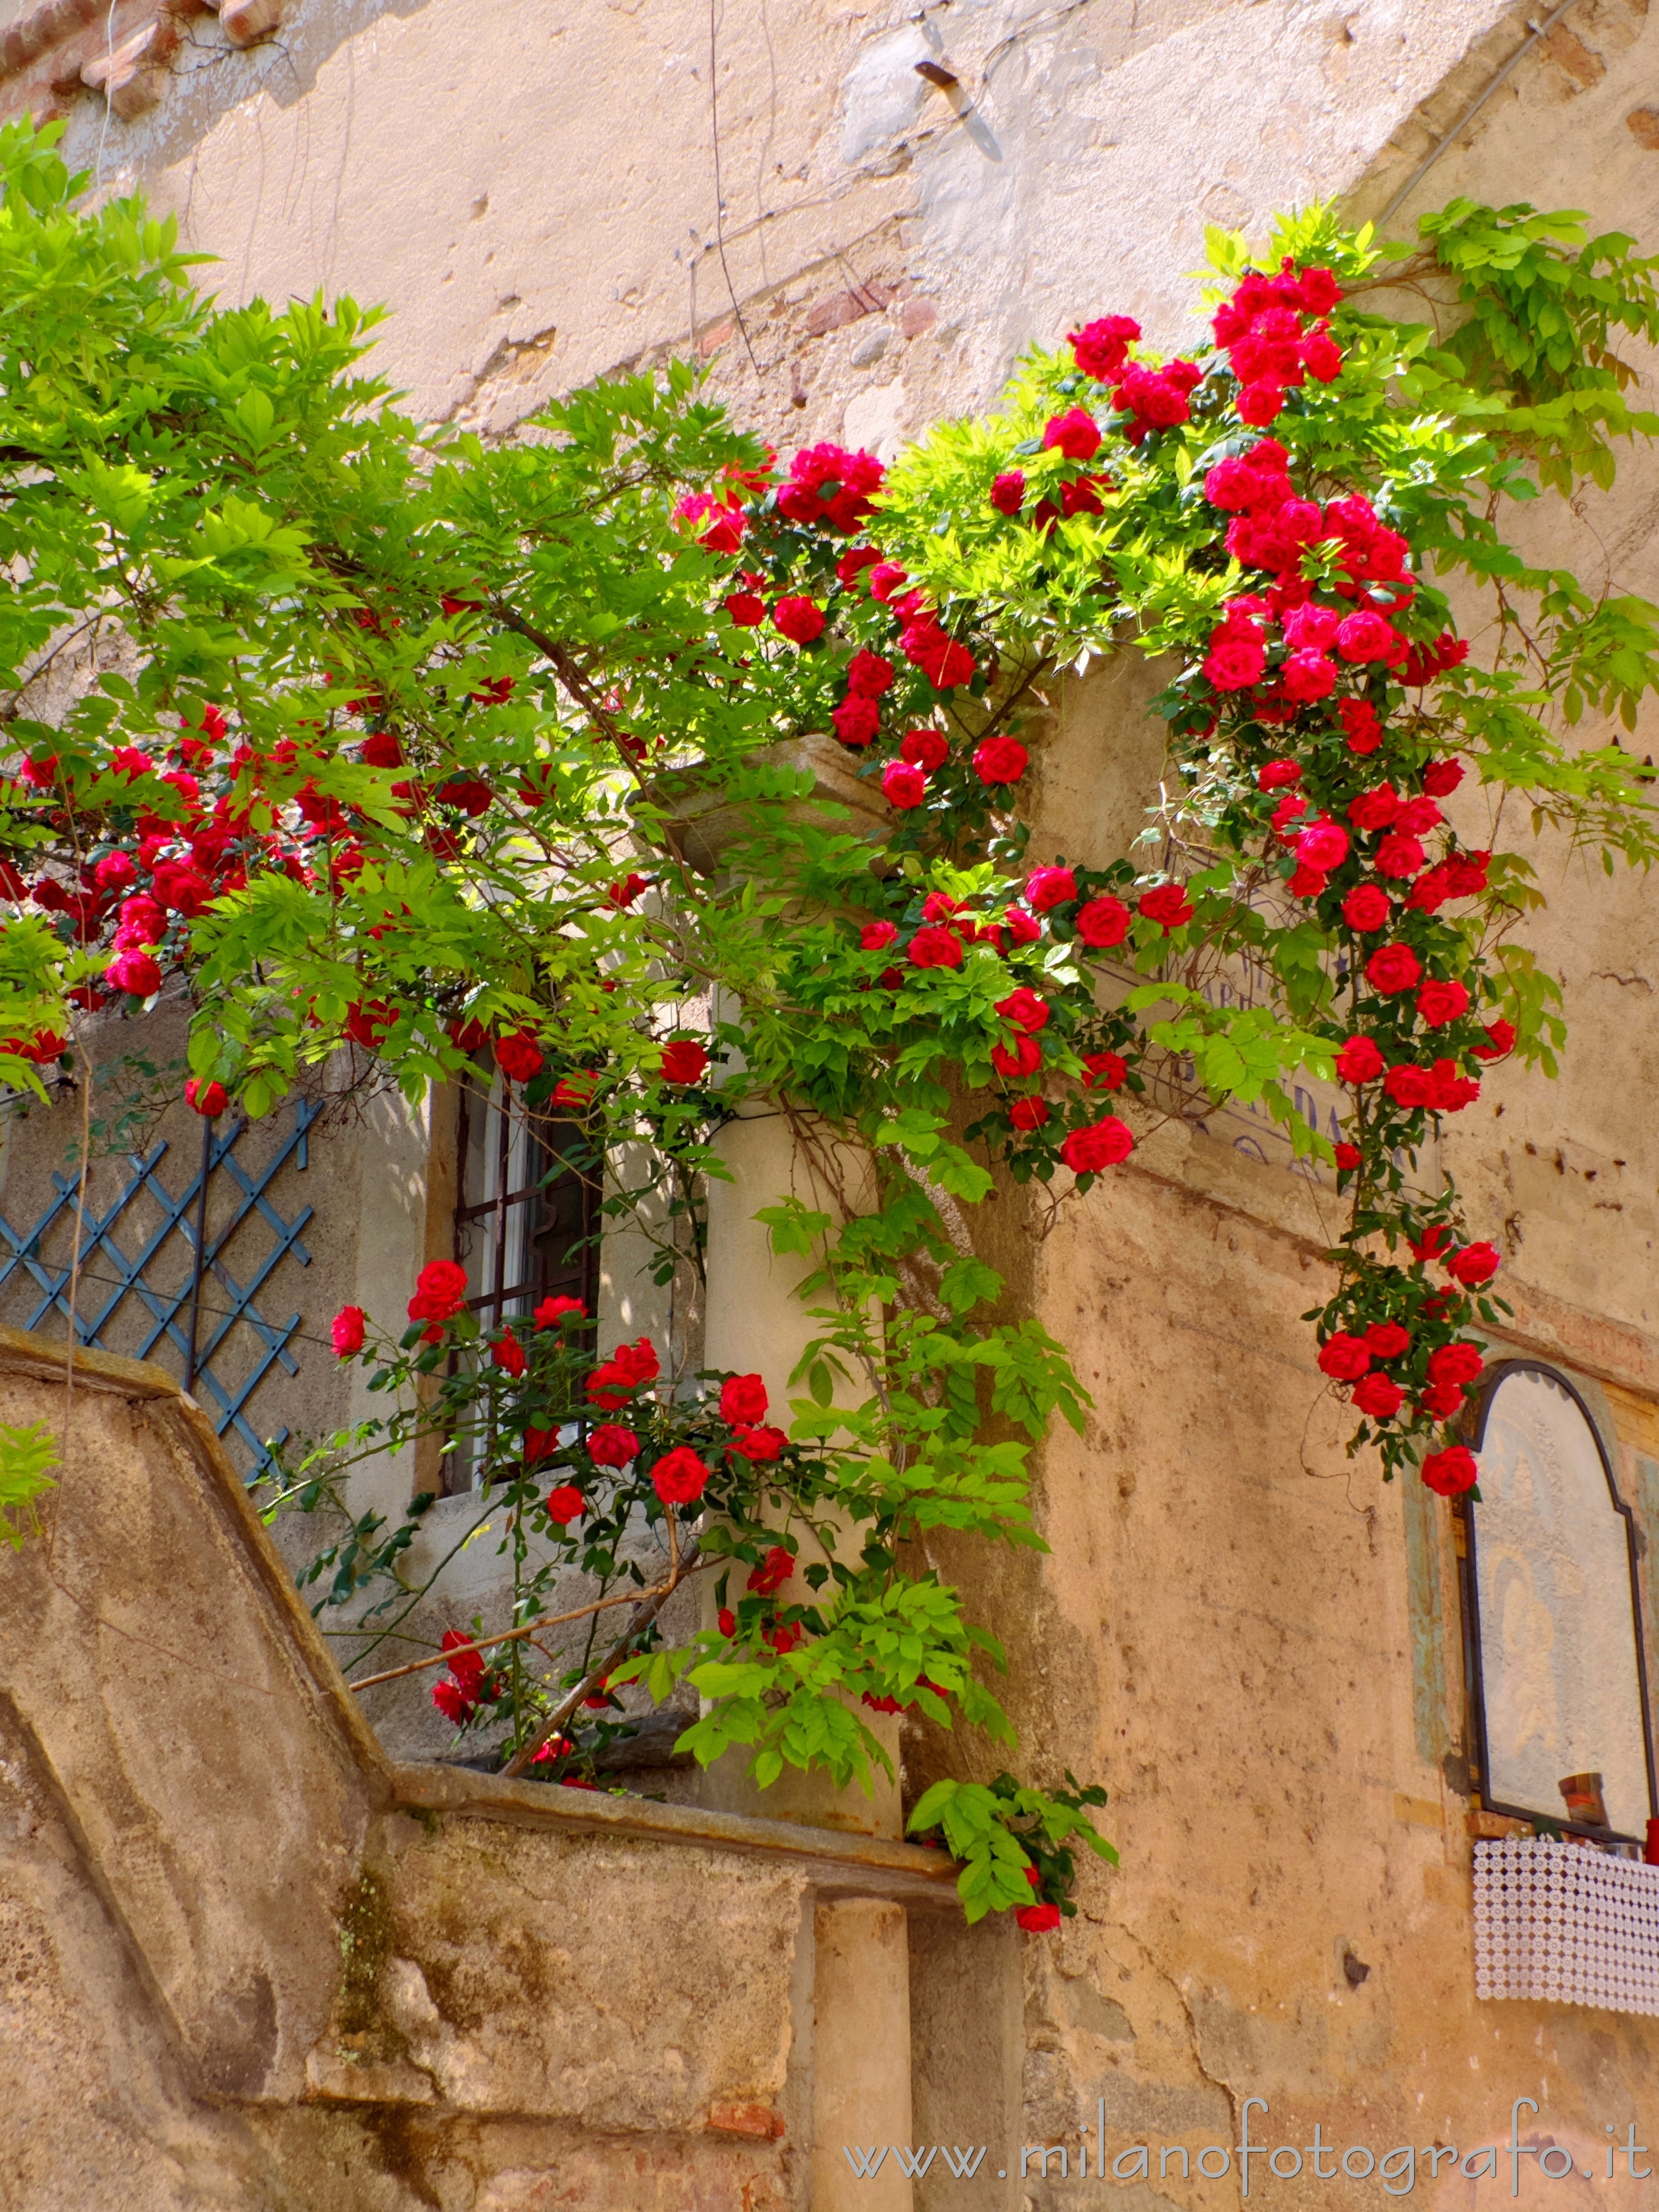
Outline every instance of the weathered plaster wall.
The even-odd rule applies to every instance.
[[[1506,10],[1498,0],[1371,0],[1334,14],[1285,0],[1088,0],[1069,8],[1014,0],[927,9],[793,0],[715,11],[714,46],[702,0],[597,0],[560,12],[489,0],[296,0],[267,42],[238,53],[209,17],[192,18],[155,106],[125,122],[88,89],[66,100],[71,153],[112,187],[142,179],[195,246],[218,253],[225,297],[344,290],[395,309],[379,359],[420,410],[504,429],[539,397],[690,337],[720,361],[720,383],[780,438],[837,434],[872,443],[993,397],[1018,349],[1108,307],[1138,313],[1158,338],[1177,335],[1205,222],[1255,223],[1274,207],[1345,190]],[[957,87],[937,89],[915,71],[920,59],[946,64]]]

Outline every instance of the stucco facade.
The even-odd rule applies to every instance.
[[[1236,1115],[1165,1129],[1042,1233],[1025,1196],[1006,1185],[974,1232],[1024,1310],[1073,1347],[1096,1410],[1082,1440],[1060,1430],[1039,1458],[1044,1555],[935,1556],[1006,1639],[1026,1765],[1105,1782],[1121,1870],[1085,1869],[1079,1917],[1042,1942],[963,1929],[887,1802],[798,1793],[761,1805],[735,1775],[630,1777],[654,1796],[599,1837],[542,1793],[412,1765],[446,1741],[419,1692],[384,1695],[363,1726],[245,1521],[227,1539],[258,1600],[216,1697],[236,1730],[282,1672],[287,1763],[175,1792],[224,1733],[164,1682],[96,1726],[134,1746],[175,1713],[130,1816],[85,1809],[100,1759],[48,1728],[87,1706],[88,1626],[40,1550],[0,1553],[15,1845],[5,1892],[28,1925],[0,1981],[1,2047],[28,2126],[0,2161],[0,2203],[445,2208],[890,2206],[1231,2205],[1239,2173],[1159,2172],[1158,2145],[1237,2145],[1247,2098],[1258,2141],[1389,2148],[1504,2142],[1516,2098],[1538,2100],[1522,2132],[1571,2151],[1575,2178],[1521,2177],[1530,2203],[1640,2201],[1641,2182],[1601,2175],[1608,2130],[1650,2124],[1659,2028],[1629,2013],[1475,1998],[1471,1894],[1472,1754],[1458,1529],[1443,1504],[1353,1460],[1300,1316],[1326,1296],[1335,1194]],[[821,436],[890,451],[938,416],[990,405],[1018,350],[1093,313],[1133,313],[1158,344],[1182,337],[1206,221],[1255,228],[1275,209],[1330,195],[1395,228],[1454,195],[1571,208],[1659,247],[1659,31],[1638,0],[1522,11],[1486,1],[1081,0],[886,9],[783,0],[590,0],[557,12],[518,0],[288,0],[235,9],[53,0],[0,40],[0,107],[63,112],[74,163],[174,213],[226,299],[342,290],[392,307],[376,360],[417,411],[506,436],[545,393],[694,347],[717,394],[785,449]],[[1559,1082],[1502,1068],[1443,1141],[1479,1232],[1500,1245],[1514,1316],[1494,1353],[1547,1363],[1580,1391],[1635,1526],[1648,1666],[1659,1668],[1659,1312],[1656,1309],[1659,946],[1652,887],[1544,843],[1532,943],[1565,981],[1573,1031]],[[455,1173],[444,1101],[416,1116],[383,1099],[325,1125],[270,1188],[283,1220],[313,1205],[310,1265],[271,1276],[270,1312],[300,1313],[294,1375],[270,1374],[249,1413],[301,1431],[362,1415],[321,1345],[337,1303],[396,1314],[420,1260],[448,1249]],[[1033,854],[1113,858],[1139,826],[1161,762],[1142,671],[1126,660],[1054,691],[1039,762]],[[605,1260],[604,1339],[690,1325],[712,1361],[785,1374],[801,1329],[748,1218],[776,1188],[776,1144],[741,1129],[714,1208],[708,1312],[671,1317],[619,1246]],[[1659,597],[1659,457],[1634,449],[1612,491],[1533,510],[1531,542],[1613,588]],[[16,1225],[44,1211],[79,1107],[7,1124],[0,1211]],[[836,2150],[902,2139],[990,2148],[975,2179],[851,2179]],[[228,1951],[282,1940],[273,2029],[243,2020],[244,1964],[196,1965],[182,1895]],[[137,1501],[158,1478],[145,1450],[87,1431],[70,1462],[82,1512],[94,1465]],[[905,1796],[943,1771],[994,1771],[995,1750],[905,1727]],[[396,1924],[365,1996],[340,1941],[372,1877]],[[1255,2173],[1252,2189],[1286,2205],[1379,2199],[1379,2179]],[[1420,2167],[1413,2197],[1464,2212],[1509,2193],[1507,2159],[1487,2179]],[[172,1866],[180,1830],[203,1855],[143,1916],[123,1869]],[[433,1621],[468,1618],[492,1589],[480,1557],[453,1577]],[[421,1471],[383,1464],[356,1495],[393,1510]],[[55,1387],[14,1346],[14,1413]],[[123,1374],[76,1419],[109,1422],[140,1385]],[[1071,2165],[1020,2179],[1021,2147],[1065,2144]],[[215,1871],[233,1861],[270,1872],[270,1899]],[[158,1130],[179,1156],[200,1134],[183,1114]],[[1095,2164],[1152,2145],[1147,2178]],[[582,2009],[607,1976],[617,2017]],[[70,2119],[95,2081],[96,2129]]]

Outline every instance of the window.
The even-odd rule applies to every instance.
[[[594,1314],[599,1278],[599,1189],[597,1167],[580,1127],[532,1114],[485,1062],[462,1088],[458,1135],[459,1172],[454,1225],[454,1255],[468,1273],[470,1307],[489,1329],[556,1294],[577,1297]],[[456,1455],[446,1465],[446,1488],[452,1492],[473,1487],[477,1472]]]
[[[1555,1372],[1523,1361],[1497,1370],[1480,1407],[1474,1438],[1481,1499],[1468,1501],[1461,1527],[1468,1700],[1480,1802],[1494,1813],[1547,1818],[1571,1832],[1595,1832],[1594,1825],[1569,1816],[1562,1781],[1599,1772],[1608,1826],[1620,1837],[1639,1842],[1656,1807],[1632,1515],[1621,1500],[1597,1431],[1577,1391]]]

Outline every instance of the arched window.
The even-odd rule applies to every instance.
[[[1608,1829],[1639,1843],[1656,1806],[1632,1514],[1621,1499],[1598,1432],[1577,1391],[1559,1374],[1529,1361],[1499,1367],[1484,1393],[1474,1433],[1480,1500],[1469,1501],[1462,1525],[1466,1662],[1480,1800],[1492,1812],[1547,1818],[1566,1828],[1595,1832],[1595,1823],[1572,1817],[1560,1785],[1569,1778],[1599,1772]]]

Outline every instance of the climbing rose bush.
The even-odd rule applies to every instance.
[[[994,1320],[1005,1285],[956,1228],[1006,1176],[1045,1228],[1176,1118],[1254,1104],[1348,1206],[1312,1350],[1383,1464],[1455,1495],[1475,1473],[1454,1425],[1481,1372],[1499,1254],[1433,1167],[1430,1140],[1510,1056],[1551,1072],[1565,1032],[1559,988],[1520,944],[1530,863],[1481,841],[1500,799],[1613,860],[1654,856],[1644,769],[1572,732],[1585,714],[1631,720],[1654,678],[1655,610],[1526,563],[1501,532],[1507,501],[1611,477],[1613,437],[1651,431],[1621,398],[1617,331],[1659,337],[1649,266],[1622,239],[1585,240],[1569,219],[1457,204],[1392,250],[1316,210],[1285,222],[1264,252],[1217,234],[1208,321],[1167,362],[1109,311],[1022,365],[997,416],[939,428],[893,463],[824,443],[781,459],[733,428],[684,365],[571,395],[506,448],[405,422],[360,366],[370,321],[349,303],[218,313],[192,293],[169,230],[127,202],[80,214],[49,131],[0,133],[0,470],[8,781],[0,795],[0,1079],[39,1096],[93,1013],[118,1021],[173,994],[191,1006],[190,1100],[203,1114],[268,1114],[302,1080],[424,1093],[493,1066],[512,1116],[537,1124],[644,1241],[657,1281],[700,1290],[705,1189],[722,1122],[750,1101],[787,1114],[831,1194],[846,1147],[866,1163],[860,1206],[781,1193],[761,1214],[778,1251],[805,1259],[813,1335],[781,1407],[738,1377],[690,1373],[648,1337],[599,1355],[569,1302],[480,1331],[459,1262],[424,1270],[397,1340],[349,1307],[332,1332],[386,1408],[352,1434],[290,1452],[285,1500],[346,1510],[309,1579],[384,1637],[421,1592],[403,1580],[427,1503],[391,1530],[341,1487],[356,1461],[427,1437],[478,1473],[512,1574],[511,1616],[440,1652],[441,1709],[557,1773],[578,1773],[621,1688],[698,1692],[697,1757],[744,1744],[763,1784],[792,1764],[863,1781],[888,1752],[861,1715],[897,1711],[1009,1733],[979,1673],[1000,1650],[936,1575],[906,1565],[929,1530],[1035,1544],[1026,1458],[1057,1412],[1080,1429],[1088,1401],[1061,1348],[1030,1318]],[[1128,651],[1166,663],[1170,767],[1152,857],[1033,850],[1029,795],[1047,707],[1094,659]],[[1033,1791],[1008,1777],[925,1797],[914,1816],[963,1854],[969,1910],[1018,1909],[1038,1929],[1070,1909],[1069,1837],[1105,1854],[1084,1791]],[[527,1656],[558,1573],[580,1565],[611,1603],[712,1575],[714,1623],[667,1644],[655,1598],[570,1670]],[[1336,1139],[1296,1112],[1297,1079],[1340,1088]],[[1391,318],[1387,284],[1449,309],[1449,337]]]

